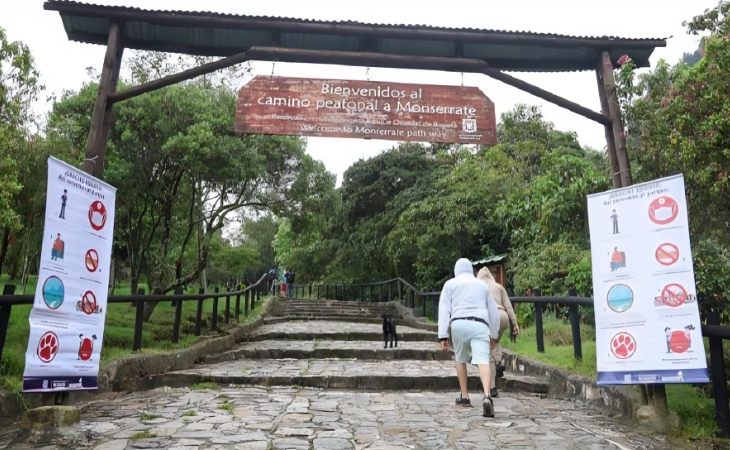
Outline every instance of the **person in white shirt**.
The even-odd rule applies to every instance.
[[[445,283],[441,292],[439,307],[438,336],[443,351],[449,351],[447,342],[450,334],[453,347],[456,370],[461,392],[455,403],[465,406],[471,406],[467,388],[467,363],[477,364],[484,391],[482,406],[484,417],[494,417],[493,401],[490,396],[490,348],[496,347],[500,324],[500,318],[497,306],[486,284],[474,276],[472,264],[468,259],[462,258],[456,262],[454,271],[455,277]]]

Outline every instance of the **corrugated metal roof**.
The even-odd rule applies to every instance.
[[[507,253],[502,255],[494,256],[495,257],[483,259],[478,261],[474,261],[473,260],[472,265],[477,265],[481,264],[488,265],[486,264],[497,263],[506,260],[508,257]]]
[[[47,0],[44,9],[60,12],[69,40],[106,45],[110,20],[122,20],[125,24],[124,35],[125,45],[129,48],[215,56],[227,56],[244,51],[253,46],[268,46],[312,50],[330,50],[416,56],[480,59],[499,69],[511,71],[570,71],[595,69],[600,51],[609,50],[614,61],[624,54],[629,55],[639,67],[648,66],[648,60],[655,47],[667,45],[665,39],[641,39],[610,36],[598,37],[571,36],[559,34],[465,28],[453,28],[418,25],[375,24],[350,21],[330,21],[189,11],[156,11],[130,7],[96,5],[67,0]]]

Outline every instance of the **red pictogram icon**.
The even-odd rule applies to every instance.
[[[90,315],[96,311],[97,304],[95,296],[92,291],[87,291],[82,297],[81,305],[81,309],[85,314]]]
[[[43,335],[39,341],[37,348],[37,354],[39,358],[42,362],[47,363],[51,362],[55,357],[58,352],[59,348],[59,340],[56,334],[50,331],[48,331]]]
[[[679,211],[679,207],[676,201],[672,198],[668,196],[662,196],[655,199],[650,203],[648,213],[651,221],[659,225],[665,225],[670,223],[676,219]]]
[[[673,264],[678,261],[679,257],[679,250],[677,246],[670,243],[666,243],[659,246],[655,252],[655,256],[657,260],[660,264],[668,266]]]
[[[613,337],[611,345],[611,349],[614,355],[618,358],[623,359],[627,359],[631,357],[635,353],[636,349],[636,343],[634,338],[629,333],[621,332]]]
[[[685,289],[681,285],[677,284],[669,284],[663,288],[661,295],[662,303],[668,306],[673,307],[677,307],[682,306],[685,302],[687,298],[687,293]]]
[[[85,263],[86,269],[90,272],[94,272],[98,269],[99,261],[99,257],[97,251],[93,249],[91,249],[86,252]]]
[[[96,231],[100,231],[104,226],[107,218],[107,214],[106,209],[102,202],[97,200],[92,203],[89,209],[88,216],[91,227]]]
[[[93,353],[94,343],[97,338],[95,334],[90,337],[84,337],[82,333],[79,337],[81,342],[79,347],[78,358],[83,361],[88,361]]]

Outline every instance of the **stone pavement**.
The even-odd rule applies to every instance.
[[[64,431],[65,436],[56,440],[49,449],[86,449],[109,450],[151,449],[189,450],[304,449],[327,450],[350,449],[388,450],[393,449],[544,449],[661,449],[672,447],[662,440],[646,437],[577,401],[540,398],[534,395],[505,393],[495,400],[497,418],[484,419],[479,408],[465,408],[454,405],[455,392],[368,392],[287,388],[228,387],[223,389],[199,390],[162,388],[157,390],[120,395],[82,405],[82,422]],[[482,398],[474,392],[475,403]],[[12,446],[21,450],[28,447]]]

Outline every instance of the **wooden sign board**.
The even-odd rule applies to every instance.
[[[239,91],[234,131],[243,133],[335,137],[471,144],[496,145],[496,121],[494,105],[477,87],[424,85],[380,82],[290,78],[286,77],[256,76]]]

